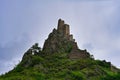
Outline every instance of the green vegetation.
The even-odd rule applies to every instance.
[[[105,61],[95,60],[88,58],[90,59],[70,59],[66,56],[69,54],[65,53],[55,53],[53,54],[47,54],[43,56],[37,55],[31,55],[25,56],[28,58],[24,60],[23,60],[11,71],[5,74],[0,76],[0,80],[119,80],[120,78],[120,73],[115,71],[112,71],[111,68],[110,63],[109,63]]]
[[[113,66],[110,62],[106,62],[105,60],[102,61],[98,60],[94,60],[93,55],[90,55],[88,51],[87,53],[87,50],[80,50],[77,46],[77,44],[73,38],[73,37],[74,36],[70,35],[69,26],[66,24],[64,24],[64,21],[60,19],[58,22],[59,25],[57,31],[55,28],[53,31],[48,37],[48,39],[46,39],[42,50],[38,45],[38,43],[35,43],[23,56],[22,60],[14,69],[3,75],[0,75],[0,80],[120,80],[120,70]]]

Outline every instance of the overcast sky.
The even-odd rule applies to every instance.
[[[93,55],[94,55],[95,59],[105,60],[108,61],[112,62],[112,64],[118,67],[120,67],[120,62],[119,64],[120,58],[120,0],[58,0],[8,0],[0,0],[0,52],[0,74],[3,73],[7,72],[13,68],[21,59],[25,51],[31,47],[34,43],[38,42],[40,44],[41,48],[43,44],[45,39],[47,38],[49,33],[51,32],[53,28],[57,28],[57,22],[59,18],[63,19],[66,23],[70,25],[71,31],[71,32],[76,40],[80,49],[85,49]]]

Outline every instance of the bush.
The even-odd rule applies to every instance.
[[[75,80],[85,80],[84,75],[80,72],[76,71],[72,71],[71,74],[71,75],[74,79]]]

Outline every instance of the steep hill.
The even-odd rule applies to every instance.
[[[91,54],[85,50],[78,49],[77,42],[76,43],[74,38],[73,40],[73,35],[70,34],[70,29],[68,24],[65,24],[63,20],[59,19],[57,29],[53,29],[52,33],[49,34],[48,39],[46,39],[42,50],[38,45],[38,43],[36,43],[29,49],[25,53],[23,56],[22,61],[12,70],[5,74],[0,76],[0,80],[120,80],[120,70],[114,66],[109,62],[104,61],[106,60],[101,61],[99,60],[95,60]]]

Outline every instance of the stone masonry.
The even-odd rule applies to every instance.
[[[71,34],[70,33],[70,28],[68,24],[65,24],[64,20],[60,19],[58,21],[57,29],[53,29],[52,33],[49,34],[48,39],[46,39],[43,47],[43,52],[47,54],[52,53],[61,53],[66,52],[64,53],[69,53],[68,56],[70,58],[86,58],[90,57],[90,54],[85,50],[80,50],[78,47],[76,41],[75,43],[75,39],[73,39],[73,35]]]

